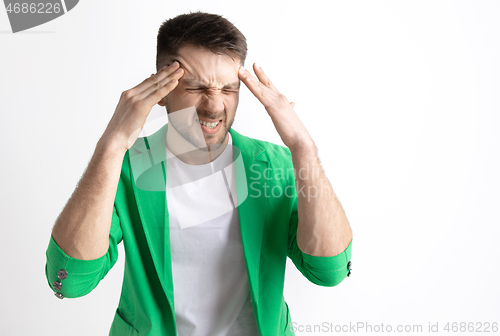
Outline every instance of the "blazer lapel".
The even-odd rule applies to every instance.
[[[130,150],[130,159],[133,177],[132,183],[141,221],[152,257],[160,282],[170,304],[172,316],[175,316],[172,270],[170,251],[169,218],[166,196],[166,159],[165,134],[169,124],[165,124],[161,129],[148,137],[138,138]]]
[[[132,184],[142,224],[155,267],[162,286],[169,301],[173,316],[175,315],[169,228],[169,217],[166,196],[166,166],[165,134],[169,125],[167,123],[158,131],[150,136],[138,139],[129,151],[131,168],[133,177]],[[263,176],[269,165],[266,151],[254,141],[230,128],[233,144],[233,156],[237,202],[242,242],[251,294],[254,302],[258,302],[259,297],[259,275],[263,229],[265,222],[265,215],[267,202],[264,196],[265,188]]]
[[[255,142],[247,137],[243,136],[234,130],[230,129],[234,147],[235,174],[236,188],[240,197],[240,190],[248,190],[248,194],[242,203],[238,199],[238,212],[243,248],[251,294],[254,302],[258,302],[259,298],[259,275],[263,234],[267,204],[266,197],[263,196],[265,191],[265,179],[262,178],[269,165],[267,154],[264,149]],[[238,168],[238,156],[240,153],[244,166],[244,170]],[[258,307],[254,305],[254,310],[257,315]]]

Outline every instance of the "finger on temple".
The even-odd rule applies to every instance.
[[[160,87],[162,81],[176,71],[179,66],[178,61],[174,67],[166,65],[162,68],[155,74],[146,79],[142,82],[132,89],[134,96],[140,94],[145,91],[152,87],[156,87],[156,83],[160,83]]]

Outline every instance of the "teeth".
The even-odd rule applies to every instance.
[[[219,123],[219,121],[212,123],[208,123],[204,121],[200,121],[198,120],[199,123],[207,127],[208,128],[212,129],[216,127]]]

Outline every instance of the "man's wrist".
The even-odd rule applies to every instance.
[[[301,139],[296,141],[292,146],[289,146],[290,152],[291,150],[292,155],[299,155],[305,153],[316,153],[317,149],[315,144],[312,138],[310,137],[305,137]]]
[[[104,135],[103,135],[98,142],[96,146],[96,153],[97,151],[104,154],[108,154],[125,155],[125,154],[127,150],[116,138]]]

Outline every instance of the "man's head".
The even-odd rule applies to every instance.
[[[238,75],[238,68],[244,65],[247,51],[246,38],[232,23],[219,15],[197,12],[181,15],[166,21],[160,27],[157,40],[157,55],[156,66],[158,70],[164,66],[178,60],[184,72],[176,88],[160,101],[158,105],[165,106],[168,114],[191,107],[195,108],[199,120],[217,124],[213,130],[198,124],[194,127],[201,127],[207,145],[214,149],[223,143],[227,143],[227,133],[233,123],[239,99],[239,89],[240,83]],[[191,133],[185,130],[192,130],[189,124],[185,125],[176,124],[171,120],[172,126],[187,140],[194,144]]]

